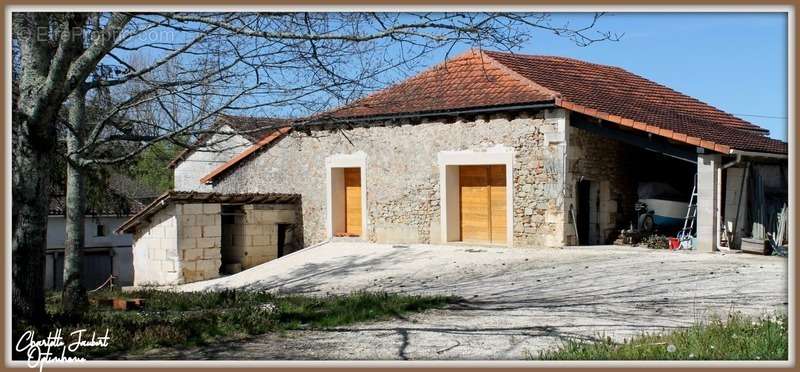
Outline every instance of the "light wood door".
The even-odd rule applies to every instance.
[[[489,168],[490,207],[491,243],[505,243],[507,235],[506,215],[507,211],[506,205],[506,170],[504,165],[491,165]]]
[[[345,228],[348,235],[360,236],[362,232],[361,189],[361,181],[360,168],[344,168],[345,195]]]
[[[479,165],[477,166],[459,166],[460,194],[461,240],[465,242],[494,243],[506,243],[506,196],[505,165]]]
[[[460,180],[461,240],[467,242],[489,242],[491,237],[490,232],[490,215],[488,174],[488,170],[486,166],[459,166]]]

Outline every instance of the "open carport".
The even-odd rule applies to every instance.
[[[731,150],[725,152],[711,150],[698,138],[691,140],[661,135],[663,130],[635,124],[625,125],[575,112],[569,119],[574,141],[588,149],[570,165],[567,171],[573,181],[574,206],[570,211],[579,245],[606,244],[618,236],[621,226],[640,230],[644,218],[655,218],[657,232],[674,238],[685,225],[687,236],[695,237],[685,246],[705,252],[743,248],[742,239],[757,242],[763,247],[767,243],[777,246],[788,245],[786,231],[788,211],[788,154]],[[740,135],[757,133],[764,134],[765,130],[736,128]],[[609,154],[607,164],[587,159]],[[618,230],[608,233],[609,226],[613,226]],[[651,185],[660,186],[661,190],[647,187]],[[733,127],[729,135],[736,135]]]

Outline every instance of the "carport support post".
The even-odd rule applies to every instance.
[[[718,183],[717,181],[721,159],[721,155],[717,154],[698,154],[697,171],[697,218],[696,222],[697,238],[697,245],[696,249],[701,252],[713,252],[716,248],[716,244],[719,231],[719,227],[716,210],[718,208],[717,193]]]

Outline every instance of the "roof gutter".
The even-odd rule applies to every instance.
[[[466,109],[462,109],[421,113],[394,114],[388,115],[372,116],[349,118],[340,118],[317,119],[300,124],[302,125],[321,125],[348,122],[364,122],[405,119],[425,117],[459,116],[464,115],[473,115],[482,114],[500,111],[540,109],[557,107],[554,100],[549,102],[544,102],[518,105],[508,106],[500,106]]]
[[[767,158],[784,159],[788,159],[788,154],[770,153],[760,152],[746,151],[731,149],[729,153],[738,157],[744,156],[745,157],[758,157]]]

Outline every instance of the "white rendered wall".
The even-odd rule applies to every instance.
[[[209,173],[214,169],[223,164],[253,144],[244,137],[239,135],[215,134],[211,138],[208,143],[213,144],[205,148],[200,148],[191,153],[188,157],[178,164],[174,170],[174,189],[177,191],[191,191],[208,192],[212,191],[211,185],[201,183],[200,179]],[[232,131],[230,127],[226,126],[219,131]]]
[[[106,217],[95,217],[87,216],[85,219],[84,229],[85,247],[89,248],[96,247],[130,247],[132,244],[132,234],[117,234],[113,232],[124,222],[129,218],[127,216],[119,217],[114,216]],[[65,217],[58,215],[48,216],[47,241],[47,249],[63,249],[65,245]],[[97,236],[97,225],[104,225],[105,232],[105,236]]]

